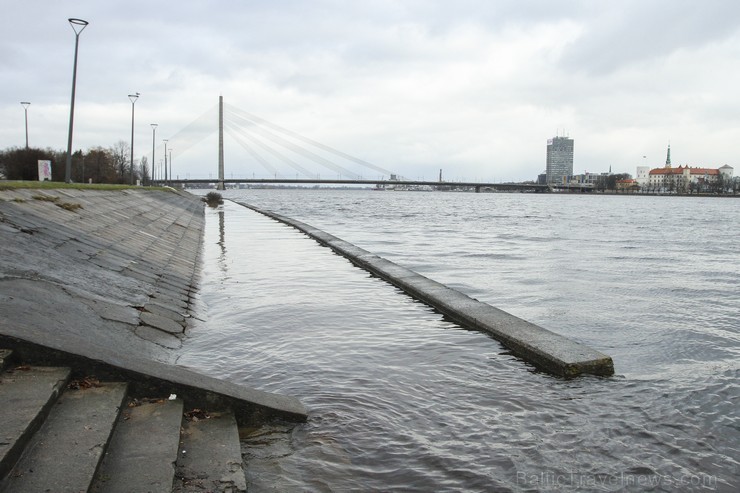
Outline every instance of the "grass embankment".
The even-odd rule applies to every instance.
[[[158,186],[150,187],[146,187],[130,185],[104,184],[92,184],[74,183],[54,182],[46,181],[42,182],[38,181],[0,181],[0,190],[25,189],[68,189],[91,190],[101,190],[112,191],[130,189],[152,190],[167,191],[172,191],[172,188]]]

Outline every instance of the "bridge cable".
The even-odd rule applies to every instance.
[[[235,132],[229,125],[225,125],[225,131],[238,143],[246,150],[251,154],[254,159],[258,162],[271,174],[277,178],[283,178],[283,176],[266,160],[260,155],[247,143],[242,140],[241,135]]]
[[[300,155],[334,171],[354,179],[361,179],[359,175],[319,155],[268,130],[260,126],[246,118],[233,113],[230,117],[230,121],[235,124],[243,127],[245,132],[248,128],[257,132],[266,138]],[[245,123],[237,123],[238,120],[247,122]]]
[[[245,117],[259,123],[291,136],[292,137],[348,160],[382,173],[389,175],[394,173],[386,169],[350,155],[321,143],[279,126],[250,113],[225,103],[224,107],[230,111],[237,114],[241,113]]]
[[[217,117],[214,118],[218,110],[218,105],[216,104],[205,112],[184,128],[168,139],[168,147],[172,148],[175,155],[176,156],[186,151],[217,131],[217,127],[214,127],[213,122]]]
[[[242,133],[241,136],[249,140],[252,144],[260,147],[265,151],[271,154],[279,160],[301,173],[307,178],[314,178],[314,174],[307,169],[292,160],[275,149],[274,149],[254,136],[247,133]],[[227,120],[225,124],[229,129],[236,128],[241,128],[231,123],[233,122]],[[229,135],[235,136],[234,132]],[[244,143],[240,142],[241,143],[244,148]]]

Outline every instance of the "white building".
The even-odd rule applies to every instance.
[[[635,179],[638,185],[642,186],[648,184],[649,180],[650,166],[638,166],[636,171],[636,175]]]
[[[734,168],[728,165],[724,165],[718,169],[721,174],[725,176],[724,177],[728,182],[732,180],[733,176]]]

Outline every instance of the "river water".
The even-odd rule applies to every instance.
[[[733,199],[681,197],[383,192],[364,190],[235,190],[223,192],[230,200],[219,210],[207,209],[199,315],[178,363],[242,384],[299,398],[310,411],[307,424],[276,423],[242,433],[250,491],[738,491],[740,471],[740,260],[740,201]],[[563,380],[535,370],[485,334],[466,330],[292,229],[236,204],[247,203],[298,219],[485,302],[611,355],[617,375]]]

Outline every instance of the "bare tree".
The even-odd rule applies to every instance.
[[[139,167],[139,174],[141,178],[142,184],[149,184],[150,180],[150,173],[147,156],[143,156],[140,161]]]
[[[130,154],[130,149],[129,145],[126,141],[120,140],[109,149],[113,162],[114,167],[118,170],[118,183],[124,183],[127,173],[129,167],[128,162],[128,158]]]

